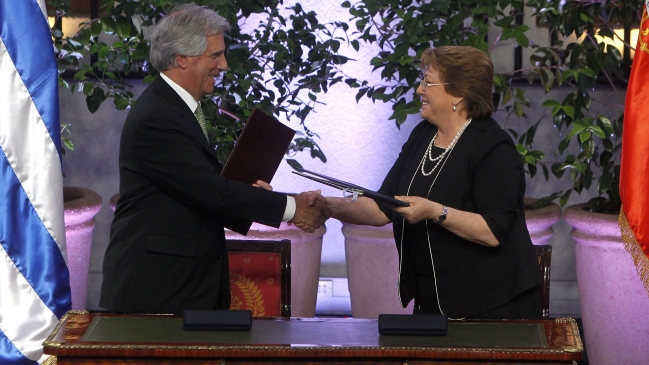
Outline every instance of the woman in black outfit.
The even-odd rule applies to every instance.
[[[394,165],[386,177],[379,192],[410,203],[409,207],[395,209],[367,198],[360,198],[353,202],[340,198],[326,198],[333,217],[349,223],[380,226],[393,222],[396,245],[400,256],[399,291],[402,306],[406,307],[411,300],[415,299],[415,313],[432,313],[443,314],[451,318],[536,319],[541,317],[541,280],[540,269],[526,225],[523,204],[525,180],[522,162],[509,135],[490,117],[494,110],[492,95],[493,65],[487,54],[472,47],[453,46],[428,49],[422,56],[424,76],[417,91],[422,103],[421,115],[425,120],[415,127]]]

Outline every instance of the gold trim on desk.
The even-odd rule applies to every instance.
[[[235,346],[205,346],[191,345],[187,346],[167,345],[82,345],[79,344],[67,345],[64,343],[48,343],[44,345],[54,348],[67,349],[120,350],[188,350],[211,351],[244,351],[249,352],[260,351],[293,352],[307,351],[342,352],[359,350],[382,351],[386,352],[391,351],[420,351],[433,352],[431,351],[454,353],[486,353],[557,354],[565,352],[579,352],[576,347],[564,347],[560,349],[531,349],[509,348],[479,348],[457,347],[372,347],[365,346],[359,347],[300,346],[269,346],[265,345]]]
[[[57,365],[57,357],[55,356],[50,356],[41,364],[44,365]]]
[[[575,341],[575,346],[564,346],[563,349],[564,351],[572,353],[583,352],[583,345],[580,337],[578,328],[576,320],[572,318],[563,317],[555,319],[555,323],[569,323],[571,326],[572,334]]]

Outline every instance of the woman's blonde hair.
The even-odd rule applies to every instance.
[[[422,54],[421,63],[424,70],[431,67],[440,73],[440,82],[449,84],[444,85],[446,92],[454,96],[463,97],[463,103],[470,118],[483,118],[491,116],[494,111],[492,88],[494,75],[494,66],[488,55],[484,52],[470,46],[445,46],[441,47],[428,49]]]

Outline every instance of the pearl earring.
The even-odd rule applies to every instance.
[[[453,111],[456,111],[456,104],[453,104]]]

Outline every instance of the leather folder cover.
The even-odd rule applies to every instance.
[[[197,330],[236,331],[249,331],[252,326],[252,314],[250,310],[192,310],[188,309],[183,311],[183,330]]]
[[[392,208],[399,207],[405,207],[409,206],[409,203],[395,198],[378,193],[354,184],[311,171],[300,168],[296,168],[297,171],[293,171],[293,173],[317,182],[343,190],[347,190],[351,192],[355,191],[358,195],[370,198],[376,201],[385,203]]]
[[[226,178],[252,184],[259,180],[270,183],[275,173],[286,153],[295,134],[294,130],[280,122],[275,118],[257,109],[254,109],[235,145],[221,173]]]
[[[396,314],[379,314],[378,321],[379,333],[382,335],[403,335],[434,336],[443,336],[447,335],[448,319],[445,315],[429,314],[418,314],[414,315]]]

